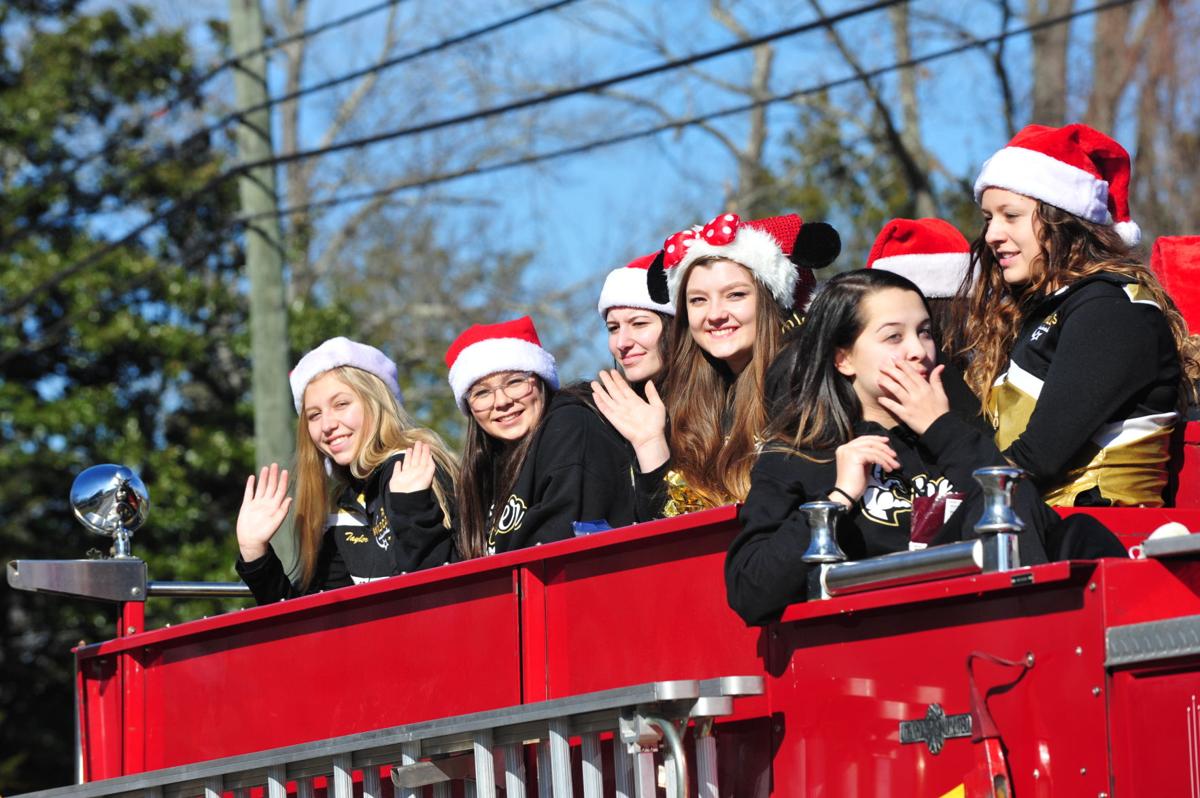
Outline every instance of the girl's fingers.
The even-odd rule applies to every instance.
[[[944,394],[944,387],[942,379],[942,375],[945,369],[945,364],[937,366],[930,372],[929,383],[936,391]]]
[[[268,467],[263,466],[260,471],[255,493],[255,498],[261,498],[267,494],[267,480],[269,471]]]
[[[607,416],[611,413],[611,401],[609,396],[605,390],[593,381],[593,399],[596,404],[598,409]]]
[[[267,496],[273,496],[277,495],[277,490],[279,474],[279,467],[277,463],[271,463],[269,470],[268,477]]]
[[[655,407],[663,406],[663,403],[655,385],[653,380],[647,380],[645,384],[645,390],[646,398],[649,404]]]
[[[248,476],[243,497],[243,505],[244,505],[254,500],[255,490],[256,483],[255,476],[252,474]]]
[[[598,372],[598,377],[607,392],[615,398],[619,395],[619,389],[617,380],[611,372],[607,370],[602,370]]]

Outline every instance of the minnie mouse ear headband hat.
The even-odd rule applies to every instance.
[[[398,384],[396,364],[381,351],[371,346],[353,341],[344,337],[335,337],[326,341],[303,356],[288,376],[297,413],[301,411],[305,389],[312,380],[327,371],[342,366],[354,367],[372,374],[382,380],[399,402],[403,402],[402,394]]]
[[[598,311],[603,318],[611,308],[619,307],[641,308],[671,315],[675,314],[675,307],[668,302],[658,302],[651,298],[648,287],[648,270],[660,253],[654,253],[637,258],[625,266],[615,269],[608,274],[599,298]]]
[[[908,278],[929,298],[942,298],[954,296],[970,266],[969,244],[961,232],[948,222],[935,218],[913,220],[900,218],[887,222],[876,238],[865,267],[889,271]]]
[[[527,371],[539,375],[553,390],[559,387],[554,357],[542,347],[532,320],[528,315],[518,319],[487,325],[473,325],[457,337],[446,353],[445,361],[449,371],[449,382],[460,410],[469,416],[466,396],[471,386],[479,380],[492,374],[505,371]]]
[[[1141,241],[1141,228],[1130,218],[1129,205],[1130,159],[1126,150],[1112,138],[1086,125],[1073,124],[1058,128],[1036,125],[1026,126],[1002,149],[985,162],[974,186],[974,196],[977,203],[987,188],[998,187],[1040,200],[1097,224],[1112,225],[1123,241],[1132,246]]]
[[[691,264],[701,257],[712,257],[730,260],[749,269],[783,309],[789,310],[808,294],[816,282],[811,270],[829,265],[840,253],[841,241],[835,229],[824,223],[804,223],[799,216],[792,214],[745,222],[735,213],[720,215],[706,225],[679,232],[665,240],[660,263],[653,264],[649,271],[650,296],[656,301],[675,303],[683,275]]]

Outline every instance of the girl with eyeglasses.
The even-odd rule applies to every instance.
[[[614,528],[635,522],[635,500],[627,450],[623,440],[575,390],[560,390],[554,357],[543,348],[529,316],[496,324],[472,326],[457,338],[446,354],[450,385],[467,422],[462,472],[457,491],[459,518],[455,537],[460,555],[471,558],[574,537],[576,522],[598,522]]]
[[[440,565],[453,558],[452,533],[457,462],[436,433],[415,426],[403,408],[395,363],[378,349],[340,337],[329,340],[305,355],[291,372],[290,380],[298,421],[294,520],[299,556],[299,580],[293,585],[269,543],[294,505],[288,492],[289,474],[275,463],[248,478],[237,524],[239,555],[235,568],[260,604]]]

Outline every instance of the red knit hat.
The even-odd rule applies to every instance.
[[[1131,219],[1129,209],[1130,158],[1126,150],[1112,138],[1086,125],[1072,124],[1061,128],[1033,125],[1025,127],[1002,149],[985,162],[974,186],[974,195],[977,203],[987,188],[998,187],[1040,200],[1095,223],[1111,225],[1124,241],[1132,247],[1141,240],[1141,229]]]
[[[867,261],[867,268],[883,269],[908,278],[929,298],[941,298],[954,296],[960,283],[970,267],[969,244],[959,230],[944,220],[933,218],[914,220],[899,218],[887,222],[876,238]]]
[[[470,414],[466,402],[466,394],[475,382],[492,374],[505,371],[527,371],[539,375],[553,390],[559,387],[554,357],[542,347],[532,320],[528,315],[518,319],[487,325],[473,325],[457,337],[446,353],[445,362],[449,370],[449,382],[460,410],[465,414]]]
[[[1160,236],[1155,240],[1151,256],[1151,268],[1185,320],[1192,331],[1200,330],[1200,236]]]
[[[683,274],[692,263],[702,257],[715,257],[729,260],[747,268],[768,291],[782,308],[789,310],[799,301],[803,304],[816,281],[812,269],[828,265],[840,251],[840,239],[833,228],[823,223],[804,223],[798,215],[790,214],[744,222],[734,213],[721,214],[705,226],[696,226],[675,234],[666,240],[663,249],[663,265],[671,304],[676,301]],[[653,281],[651,295],[655,295]]]
[[[606,278],[598,303],[598,311],[603,318],[611,308],[620,307],[641,308],[671,315],[676,314],[673,304],[656,302],[651,298],[648,287],[648,270],[660,253],[657,252],[637,258],[625,266],[613,270]]]

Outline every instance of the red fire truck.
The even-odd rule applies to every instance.
[[[738,529],[734,506],[629,527],[158,629],[141,628],[146,596],[207,588],[154,583],[135,556],[80,564],[9,563],[9,583],[32,589],[80,592],[123,603],[118,638],[76,649],[80,783],[31,796],[269,796],[496,796],[687,796],[1200,796],[1200,534],[1144,540],[1168,521],[1200,530],[1200,424],[1185,428],[1176,508],[1089,510],[1120,535],[1137,557],[1005,567],[980,554],[902,556],[833,566],[824,597],[789,607],[774,625],[749,629],[726,604],[722,569],[725,550]]]

